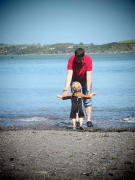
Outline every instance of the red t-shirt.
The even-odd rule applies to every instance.
[[[92,60],[88,55],[84,55],[84,58],[83,63],[78,63],[75,59],[75,55],[74,55],[70,57],[68,63],[68,70],[73,70],[73,78],[78,81],[85,82],[86,80],[86,71],[92,71]]]

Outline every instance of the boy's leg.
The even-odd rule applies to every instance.
[[[76,127],[79,127],[80,125],[79,118],[78,117],[78,113],[76,113]]]
[[[79,118],[80,123],[79,130],[84,130],[82,126],[83,124],[83,118]]]
[[[77,112],[76,114],[76,122],[78,122],[79,121],[78,114]]]
[[[80,126],[84,125],[83,124],[83,118],[79,118]]]
[[[72,119],[73,127],[74,131],[76,128],[76,119]]]

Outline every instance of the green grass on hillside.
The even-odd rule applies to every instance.
[[[2,44],[4,45],[0,45],[0,48],[4,48],[6,45],[6,47],[15,46],[23,46],[27,48],[27,46],[32,45],[30,44]]]
[[[126,40],[124,41],[120,41],[116,43],[135,43],[135,40]]]

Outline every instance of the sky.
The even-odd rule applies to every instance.
[[[61,43],[71,43],[78,44],[81,42],[85,44],[93,43],[96,45],[106,44],[108,43],[135,39],[135,0],[0,0],[0,43],[9,44],[36,44],[40,43],[42,45]]]

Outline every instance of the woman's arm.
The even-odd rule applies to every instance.
[[[73,73],[73,70],[68,70],[66,79],[65,88],[62,90],[64,91],[63,94],[64,96],[68,94],[68,90],[70,85]]]
[[[91,84],[92,78],[92,71],[87,71],[86,73],[87,87],[87,95],[91,94],[90,93]]]

